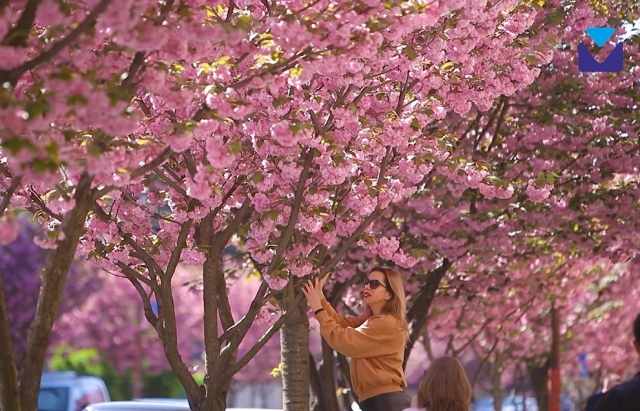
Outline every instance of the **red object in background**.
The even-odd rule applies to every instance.
[[[551,368],[549,371],[549,411],[561,411],[561,373],[560,369],[556,368]]]
[[[552,301],[551,314],[551,325],[552,337],[550,358],[549,381],[548,389],[549,395],[549,411],[560,411],[561,388],[561,379],[560,364],[559,360],[560,356],[560,314],[554,303]]]

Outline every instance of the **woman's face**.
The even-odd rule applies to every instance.
[[[372,271],[366,278],[363,294],[364,300],[369,306],[383,304],[392,297],[388,289],[388,285],[384,273],[377,271]]]

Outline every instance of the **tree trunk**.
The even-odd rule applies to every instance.
[[[494,406],[494,411],[502,411],[503,394],[503,390],[501,381],[502,373],[502,356],[500,351],[496,351],[495,355],[495,359],[493,364],[491,368],[491,388]]]
[[[342,397],[343,405],[346,410],[350,410],[352,402],[357,402],[359,406],[358,398],[354,392],[351,383],[350,364],[347,358],[342,354],[338,353],[337,356],[338,361],[339,379],[342,379],[338,383],[342,386],[347,387],[347,391]]]
[[[0,410],[20,410],[20,400],[17,369],[16,368],[12,341],[11,338],[5,298],[2,283],[2,278],[0,274]]]
[[[405,369],[412,350],[421,335],[422,337],[427,321],[430,307],[434,299],[440,283],[452,265],[448,259],[444,259],[442,264],[437,268],[429,272],[426,277],[425,283],[416,298],[413,298],[413,303],[407,314],[407,320],[410,325],[410,338],[405,348],[403,367]]]
[[[317,374],[318,383],[312,384],[315,393],[318,398],[318,402],[314,406],[313,411],[339,411],[340,409],[336,393],[335,366],[334,351],[323,338],[322,343],[322,351],[323,359],[315,373]]]
[[[309,358],[309,322],[307,316],[307,304],[300,304],[289,308],[295,310],[291,317],[283,326],[280,331],[282,367],[283,395],[283,411],[309,411],[309,389],[310,385],[309,370],[310,365]],[[288,288],[288,301],[293,300],[293,280]]]
[[[227,395],[229,391],[231,383],[231,379],[226,379],[214,377],[212,380],[210,376],[206,376],[203,389],[206,389],[206,394],[198,406],[191,406],[191,409],[195,411],[225,411],[226,407]]]
[[[560,316],[559,311],[556,306],[552,302],[551,313],[551,332],[552,330],[551,353],[549,359],[549,363],[550,367],[549,372],[549,385],[550,389],[549,396],[549,411],[560,411],[561,407],[561,375],[559,357],[560,359]]]
[[[549,411],[548,382],[549,365],[547,360],[543,366],[537,365],[529,361],[527,363],[527,367],[535,397],[538,405],[538,411]]]
[[[74,259],[80,236],[83,232],[85,220],[93,202],[92,177],[85,172],[80,179],[74,195],[75,207],[67,213],[61,225],[60,231],[65,236],[57,242],[57,247],[49,256],[42,273],[42,282],[34,319],[30,326],[24,362],[20,379],[20,392],[21,408],[11,411],[36,411],[41,379],[46,353],[53,324],[59,308],[69,270]]]

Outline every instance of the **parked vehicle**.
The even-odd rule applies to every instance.
[[[101,378],[90,376],[79,376],[74,372],[68,372],[44,372],[41,378],[41,385],[38,398],[38,411],[80,411],[86,406],[92,403],[110,401],[110,397],[105,383]]]
[[[522,396],[518,395],[513,397],[509,396],[504,396],[502,406],[502,411],[538,411],[538,405],[536,399],[532,397],[527,397],[525,400]],[[494,402],[492,397],[481,397],[474,402],[472,410],[475,411],[494,411]],[[568,395],[563,394],[561,398],[561,411],[577,411],[574,403]]]
[[[141,402],[159,402],[175,404],[176,403],[187,404],[187,399],[159,398],[139,398],[132,401]],[[284,411],[280,409],[253,408],[227,408],[226,411]]]
[[[123,401],[105,402],[88,405],[83,411],[191,411],[186,400],[182,401]]]
[[[173,399],[142,398],[131,401],[123,401],[99,403],[87,406],[83,411],[190,411],[187,400]],[[227,411],[283,411],[281,410],[274,410],[251,408],[227,408]]]

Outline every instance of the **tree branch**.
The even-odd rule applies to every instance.
[[[54,212],[47,207],[45,203],[39,196],[31,187],[30,190],[30,197],[33,202],[36,203],[39,208],[50,216],[61,222],[63,221],[64,217],[60,214]]]
[[[175,248],[173,249],[168,263],[167,268],[164,272],[163,278],[163,282],[168,281],[170,282],[180,261],[181,253],[186,245],[186,241],[190,232],[193,223],[193,219],[188,219],[182,226],[179,233],[176,244]]]
[[[2,46],[21,47],[26,47],[29,34],[34,22],[38,8],[42,0],[28,0],[20,17],[17,23],[5,36],[0,43]]]
[[[145,317],[149,323],[156,331],[160,339],[162,340],[162,332],[163,334],[162,324],[158,322],[158,317],[153,312],[151,305],[150,299],[146,292],[140,283],[141,281],[148,285],[154,294],[158,287],[157,283],[152,282],[141,275],[135,270],[121,262],[117,262],[116,264],[121,270],[123,274],[135,288],[139,295],[140,295],[143,306]]]
[[[247,195],[242,205],[233,219],[224,230],[215,235],[217,245],[220,247],[220,253],[225,248],[228,242],[242,224],[246,222],[248,218],[252,215],[254,209],[251,200]],[[220,210],[221,206],[213,211],[217,214],[216,210]]]
[[[20,176],[12,177],[11,184],[7,190],[4,196],[0,202],[0,216],[2,216],[5,211],[10,203],[12,197],[19,185],[21,180],[22,176],[18,175]]]
[[[154,168],[153,173],[159,177],[163,182],[175,190],[186,199],[187,199],[188,201],[189,197],[187,194],[185,189],[177,184],[176,182],[172,180],[158,168]]]
[[[92,26],[99,15],[107,9],[108,5],[114,0],[101,0],[83,21],[63,39],[55,43],[46,51],[36,57],[9,71],[4,70],[0,70],[0,83],[7,82],[14,84],[21,75],[39,65],[48,61],[78,38],[79,36]],[[29,0],[28,4],[35,4],[36,7],[43,0]],[[29,23],[29,27],[33,24],[33,18]],[[32,13],[35,19],[35,8]],[[24,17],[27,9],[20,18]]]
[[[474,387],[482,371],[488,360],[491,356],[494,350],[496,349],[498,341],[498,338],[496,338],[494,343],[488,353],[481,361],[478,366],[478,368],[474,374],[474,375],[471,381],[471,386]]]
[[[278,265],[283,254],[287,248],[294,231],[295,226],[298,220],[298,216],[300,211],[301,205],[306,187],[306,183],[309,176],[309,170],[313,160],[314,155],[312,150],[308,149],[304,157],[304,165],[298,182],[290,215],[288,224],[281,236],[274,256],[268,267],[266,275],[270,275]]]
[[[42,281],[35,316],[30,327],[27,342],[25,357],[21,375],[22,384],[20,388],[21,402],[23,409],[32,410],[36,409],[41,376],[54,319],[58,310],[70,268],[73,261],[80,237],[83,232],[87,215],[91,208],[94,193],[91,187],[94,178],[85,172],[81,176],[75,190],[74,198],[75,202],[74,208],[67,213],[61,225],[60,230],[64,237],[58,240],[56,248],[49,256],[42,274]]]
[[[227,11],[227,15],[225,21],[228,22],[230,21],[233,15],[233,13],[235,9],[235,4],[234,0],[229,0],[228,10]]]
[[[173,153],[173,152],[170,148],[166,148],[160,155],[144,165],[135,170],[131,172],[130,177],[132,180],[144,175],[159,166],[167,160]],[[101,189],[97,191],[94,197],[95,200],[107,194],[117,188],[117,186],[106,186]]]
[[[128,89],[134,85],[133,81],[136,75],[142,66],[146,57],[144,52],[136,52],[129,68],[127,71],[127,75],[121,83],[121,87]]]
[[[4,292],[2,285],[2,276],[0,272],[0,347],[3,347],[0,351],[0,408],[6,410],[20,410],[20,389],[18,383],[18,373],[15,364],[14,352]]]
[[[410,337],[405,349],[403,367],[406,367],[408,359],[415,344],[419,338],[426,326],[429,310],[441,281],[453,264],[450,260],[444,259],[441,265],[436,269],[428,273],[426,281],[418,297],[413,303],[407,314],[407,320],[411,325]]]

